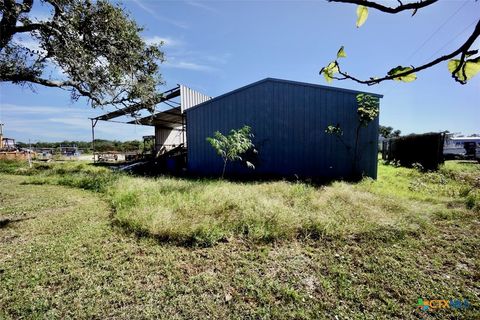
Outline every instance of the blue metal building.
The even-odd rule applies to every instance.
[[[327,179],[347,177],[352,173],[353,151],[356,130],[358,123],[356,95],[362,92],[319,85],[277,79],[267,78],[209,100],[186,110],[188,163],[189,172],[201,175],[219,175],[222,169],[222,160],[206,140],[217,131],[227,134],[231,129],[237,129],[245,125],[251,126],[254,137],[253,141],[258,150],[258,154],[255,160],[255,171],[237,163],[227,165],[227,174],[249,174],[288,177],[294,176]],[[378,118],[360,131],[358,161],[357,167],[367,176],[377,178]],[[343,130],[343,142],[333,135],[325,133],[326,126],[339,124]],[[383,96],[376,94],[371,94],[379,98]]]

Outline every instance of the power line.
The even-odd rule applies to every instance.
[[[446,43],[431,55],[425,62],[426,63],[427,63],[438,53],[447,46],[454,40],[464,33],[466,31],[476,23],[479,20],[475,19],[461,31],[458,33]],[[391,91],[391,88],[390,88],[385,91],[384,94],[386,94]],[[437,29],[437,31],[441,29],[441,27]],[[409,56],[412,57],[413,55]],[[417,49],[416,52],[418,51]]]
[[[469,0],[466,0],[456,11],[445,20],[443,24],[438,27],[419,47],[406,59],[407,62],[425,46],[447,23],[456,15],[457,15],[460,10],[468,3],[469,3]]]
[[[427,60],[428,61],[434,57],[434,56],[448,45],[462,34],[468,29],[476,23],[477,23],[478,20],[476,19],[466,27],[460,32],[457,34],[452,38],[448,41],[441,47],[430,56]]]

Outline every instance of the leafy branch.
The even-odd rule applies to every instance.
[[[413,15],[418,11],[416,10],[423,8],[432,4],[439,0],[426,0],[422,1],[403,4],[401,1],[398,1],[400,5],[396,7],[390,7],[382,5],[372,1],[362,0],[327,0],[330,2],[357,4],[362,6],[367,7],[373,8],[387,13],[394,14],[407,10],[413,10]]]
[[[82,96],[87,97],[93,107],[109,105],[117,107],[153,106],[160,101],[161,96],[155,88],[163,82],[159,73],[159,65],[163,60],[163,53],[159,49],[162,44],[147,45],[140,35],[142,29],[128,15],[121,6],[112,4],[105,0],[93,1],[89,0],[0,0],[0,81],[29,86],[33,84],[64,89],[70,92],[73,101]],[[32,9],[35,1],[51,6],[52,16],[46,19],[38,19]],[[18,40],[15,35],[28,35],[36,42],[37,48]]]
[[[237,130],[232,129],[227,136],[218,131],[215,132],[213,137],[207,137],[207,140],[215,150],[220,157],[221,155],[223,162],[223,166],[221,178],[223,179],[228,161],[243,161],[242,155],[251,149],[255,152],[254,145],[252,142],[253,135],[249,126],[245,126]],[[254,165],[248,161],[245,161],[248,167],[255,169]]]
[[[353,147],[352,174],[351,172],[352,178],[357,179],[362,176],[357,171],[357,164],[359,160],[358,149],[359,145],[360,131],[362,127],[369,127],[367,126],[379,116],[379,99],[369,94],[359,94],[356,97],[357,105],[358,124],[355,133],[355,138]],[[348,151],[351,151],[352,147],[351,145],[347,144],[343,138],[343,130],[338,122],[337,125],[328,125],[324,132],[333,135],[343,144]]]
[[[372,85],[377,84],[383,81],[392,80],[407,82],[413,81],[417,79],[416,73],[417,73],[445,61],[449,60],[448,67],[449,71],[457,82],[464,84],[474,76],[480,72],[480,56],[472,57],[478,54],[478,50],[471,48],[480,34],[480,21],[479,19],[474,30],[467,40],[457,49],[450,53],[437,58],[429,62],[417,67],[411,66],[410,67],[398,66],[389,70],[385,76],[381,77],[371,77],[368,79],[361,79],[351,75],[341,69],[338,59],[346,57],[343,45],[337,53],[337,59],[331,62],[325,67],[321,69],[319,73],[322,74],[327,82],[334,80],[351,80],[361,84]],[[384,12],[395,13],[406,10],[416,10],[423,8],[436,2],[438,0],[428,0],[412,3],[404,4],[399,0],[400,6],[393,8],[384,6],[371,1],[355,0],[328,0],[331,2],[338,2],[358,4],[357,11],[357,28],[364,24],[368,16],[368,7],[374,8]],[[459,55],[459,59],[453,59]]]

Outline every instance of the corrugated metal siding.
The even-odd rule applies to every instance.
[[[209,100],[212,99],[212,98],[199,92],[189,88],[188,87],[184,85],[180,85],[180,89],[181,109],[182,113],[186,110],[192,107]]]
[[[255,170],[246,169],[237,164],[228,165],[227,172],[291,176],[295,175],[322,178],[338,178],[347,176],[351,173],[353,154],[335,137],[324,132],[327,125],[340,123],[344,131],[343,139],[353,147],[358,118],[356,112],[356,92],[347,90],[333,90],[327,87],[269,79],[211,100],[187,111],[188,166],[191,172],[199,174],[217,174],[221,171],[222,161],[205,139],[218,130],[224,134],[248,124],[255,135],[254,142],[259,152]],[[377,164],[378,118],[366,128],[362,128],[359,143],[359,166],[367,176],[376,178]]]
[[[172,148],[173,146],[177,146],[182,143],[182,135],[183,133],[181,127],[174,129],[164,127],[156,126],[155,129],[155,148],[157,151],[164,146],[168,149]]]

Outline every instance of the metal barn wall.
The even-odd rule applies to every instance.
[[[187,110],[188,167],[190,171],[197,174],[216,175],[221,172],[222,161],[205,139],[210,136],[217,130],[225,134],[232,128],[236,129],[246,125],[250,126],[255,137],[254,142],[259,152],[255,171],[236,164],[228,165],[227,172],[290,176],[297,175],[303,177],[328,178],[341,178],[351,174],[353,155],[336,137],[325,133],[327,125],[339,123],[344,131],[343,138],[345,142],[353,147],[356,128],[358,124],[356,96],[359,92],[349,90],[274,79],[266,79],[220,96]],[[378,123],[378,118],[366,128],[360,130],[358,167],[368,176],[376,178],[377,172]]]
[[[199,92],[189,88],[188,87],[184,85],[180,85],[180,95],[181,111],[182,113],[186,110],[194,106],[209,100],[213,98],[211,97],[203,94]]]
[[[183,132],[181,126],[177,128],[173,129],[165,127],[155,126],[155,150],[160,150],[164,145],[168,149],[172,148],[173,146],[177,146],[183,142],[183,136],[182,138]]]

